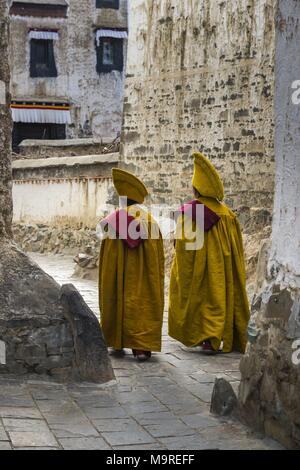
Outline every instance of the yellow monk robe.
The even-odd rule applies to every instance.
[[[101,315],[101,325],[107,345],[116,349],[127,348],[148,351],[161,351],[161,338],[164,304],[164,258],[163,241],[157,224],[152,217],[138,206],[133,205],[125,210],[130,214],[140,213],[134,218],[140,223],[141,232],[150,233],[154,226],[158,239],[144,239],[134,248],[130,248],[125,240],[105,238],[101,245],[99,269],[99,299]],[[122,170],[117,170],[119,175]],[[138,197],[134,194],[135,200]]]
[[[187,251],[186,246],[187,239],[176,240],[176,252],[171,271],[169,309],[169,335],[189,347],[200,345],[205,341],[209,340],[214,350],[218,350],[223,340],[223,352],[229,352],[233,350],[244,352],[247,340],[246,332],[249,319],[249,308],[245,285],[246,281],[242,237],[238,221],[234,213],[222,203],[215,198],[209,197],[198,197],[198,201],[212,211],[220,218],[209,230],[204,233],[204,243],[202,249]],[[193,185],[199,192],[205,185],[198,186],[194,178]],[[179,217],[178,224],[182,223],[183,218]],[[192,225],[194,231],[196,222]],[[217,194],[222,196],[222,192]]]

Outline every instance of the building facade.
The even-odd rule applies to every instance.
[[[55,139],[91,137],[100,138],[115,138],[121,131],[123,100],[123,86],[125,71],[127,40],[127,0],[87,0],[83,2],[78,0],[24,0],[11,2],[10,10],[11,22],[11,74],[12,114],[14,122],[13,142],[15,147],[24,139]]]
[[[245,1],[195,0],[186,1],[170,0],[136,0],[131,3],[129,22],[130,26],[126,84],[125,91],[122,155],[124,162],[134,165],[153,192],[157,203],[174,202],[179,203],[191,196],[192,162],[190,156],[193,150],[200,150],[209,156],[220,172],[224,181],[227,201],[232,207],[263,208],[272,210],[274,179],[274,122],[273,115],[275,30],[276,0]]]

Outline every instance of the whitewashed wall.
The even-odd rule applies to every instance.
[[[41,180],[15,181],[13,185],[14,223],[25,223],[32,224],[41,223],[54,226],[67,224],[75,227],[81,225],[92,228],[96,226],[108,197],[108,190],[112,183],[110,178],[86,178],[82,179]]]
[[[276,86],[275,103],[276,125],[275,141],[276,147],[276,186],[274,212],[274,220],[272,238],[272,250],[269,267],[272,272],[276,269],[283,280],[300,288],[300,211],[299,207],[300,187],[300,135],[299,131],[300,113],[300,103],[293,98],[293,94],[299,95],[300,66],[299,53],[300,42],[299,27],[299,21],[300,7],[299,3],[292,0],[280,1],[280,18],[282,22],[282,30],[277,36],[276,61]],[[293,279],[291,282],[290,275]]]

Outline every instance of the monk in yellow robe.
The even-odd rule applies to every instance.
[[[139,360],[147,360],[153,351],[159,352],[161,348],[161,340],[164,304],[164,253],[162,237],[158,226],[154,219],[144,210],[140,207],[148,193],[144,184],[137,178],[129,172],[114,168],[112,172],[114,187],[125,202],[124,207],[104,219],[101,224],[107,236],[103,240],[101,245],[99,269],[99,298],[101,317],[101,325],[107,345],[118,351],[128,348],[132,349],[134,355]]]
[[[200,153],[194,153],[194,174],[192,182],[194,190],[195,199],[180,208],[177,221],[177,234],[181,234],[176,241],[176,250],[171,271],[169,309],[169,335],[189,347],[201,346],[203,351],[209,353],[217,353],[222,347],[222,352],[230,352],[234,350],[244,353],[247,340],[246,332],[249,319],[249,307],[246,290],[246,278],[242,238],[239,223],[236,216],[222,201],[224,197],[224,190],[222,182],[216,170],[207,158]],[[203,244],[195,249],[187,249],[192,239],[192,234],[199,232],[199,221],[195,215],[195,210],[198,205],[202,205],[202,229]]]

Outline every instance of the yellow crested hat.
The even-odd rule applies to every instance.
[[[202,153],[198,152],[194,152],[192,156],[194,157],[194,173],[192,181],[192,184],[195,188],[201,195],[205,197],[209,197],[217,199],[221,201],[224,199],[224,189],[223,184],[220,177],[218,173],[212,164]]]
[[[145,197],[149,194],[147,189],[140,179],[131,173],[121,169],[113,168],[112,171],[113,183],[119,196],[126,196],[127,198],[137,202],[138,203],[143,203]]]

